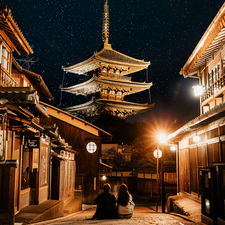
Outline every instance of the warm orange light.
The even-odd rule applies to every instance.
[[[176,145],[171,145],[170,148],[171,151],[176,151],[177,148]]]
[[[201,85],[195,85],[197,86],[193,86],[194,90],[194,93],[196,97],[199,96],[201,96],[203,93],[203,86]]]
[[[158,149],[156,149],[153,154],[155,158],[161,158],[162,156],[162,151]]]
[[[104,174],[102,177],[102,180],[106,180],[106,176]]]
[[[196,142],[200,142],[200,136],[196,135],[193,137],[193,141]]]
[[[165,134],[160,134],[158,137],[160,143],[166,143],[167,137]]]

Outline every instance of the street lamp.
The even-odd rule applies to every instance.
[[[165,134],[159,134],[158,138],[160,143],[163,144],[167,143],[166,142],[167,137],[166,136]]]
[[[194,88],[194,92],[195,96],[200,98],[200,116],[202,114],[201,99],[202,94],[203,96],[204,89],[202,85],[196,85],[191,88]]]
[[[155,153],[153,153],[155,158],[157,158],[157,186],[156,201],[156,212],[158,212],[158,182],[159,178],[158,173],[158,168],[159,164],[158,166],[159,162],[158,164],[159,158],[161,158],[162,154],[162,152],[163,151],[159,150],[159,146],[157,146],[157,149],[153,152]]]
[[[193,86],[195,96],[198,97],[200,97],[203,93],[203,86],[201,85],[197,85]]]
[[[193,141],[197,143],[198,142],[200,142],[200,136],[196,134],[197,135],[193,136]]]
[[[165,203],[164,194],[165,196],[164,191],[164,170],[163,165],[164,167],[163,163],[164,165],[164,144],[166,143],[167,137],[165,134],[160,134],[158,137],[159,141],[162,145],[162,150],[161,165],[161,199],[162,209],[162,213],[165,213]]]

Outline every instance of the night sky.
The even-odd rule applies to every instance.
[[[153,82],[150,99],[148,90],[136,95],[129,96],[127,100],[146,104],[151,98],[151,103],[155,103],[155,107],[151,111],[127,118],[127,122],[151,120],[165,120],[170,121],[186,119],[199,112],[199,99],[194,97],[192,87],[199,80],[190,78],[184,78],[178,73],[185,63],[209,25],[224,2],[223,0],[147,0],[109,0],[110,26],[109,42],[115,50],[132,57],[152,62],[148,69],[132,75],[132,80]],[[102,24],[104,0],[66,0],[62,1],[54,0],[3,0],[2,3],[12,10],[12,15],[28,42],[34,50],[34,54],[29,57],[36,62],[31,66],[31,70],[41,75],[55,98],[51,104],[58,106],[60,101],[61,92],[59,87],[62,83],[63,73],[62,66],[76,61],[89,55],[98,50],[102,42]],[[84,102],[85,98],[79,98],[74,95],[63,93],[61,107]],[[71,74],[65,74],[64,85],[76,84],[81,77]],[[25,55],[18,56],[16,52],[13,56],[17,59],[25,58]],[[148,79],[146,75],[148,71]]]

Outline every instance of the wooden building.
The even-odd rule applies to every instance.
[[[112,139],[112,135],[97,127],[90,123],[59,109],[42,102],[41,106],[45,108],[50,116],[50,118],[41,118],[41,124],[56,124],[60,131],[71,145],[73,150],[77,151],[76,160],[76,183],[75,187],[77,192],[82,192],[83,196],[83,203],[94,203],[94,199],[99,192],[100,186],[100,168],[101,146],[102,142]]]
[[[143,104],[125,101],[124,97],[128,95],[133,94],[150,89],[153,83],[137,82],[131,81],[131,77],[126,76],[147,68],[150,64],[150,62],[133,58],[114,50],[108,42],[109,36],[109,20],[108,1],[106,0],[104,8],[103,37],[104,42],[100,49],[89,56],[76,62],[63,67],[63,71],[78,74],[86,74],[89,79],[82,83],[67,87],[61,87],[61,90],[78,95],[83,95],[88,97],[89,101],[83,104],[78,105],[65,108],[66,111],[77,115],[82,115],[88,120],[93,120],[104,115],[110,115],[124,119],[130,115],[136,115],[137,113],[152,109],[155,105],[151,104]]]
[[[41,96],[50,100],[54,100],[41,76],[35,73],[22,68],[13,57],[15,50],[19,55],[21,51],[30,54],[34,53],[11,15],[11,10],[0,4],[0,85],[0,218],[1,224],[14,224],[15,220],[15,214],[19,213],[21,209],[33,204],[39,204],[51,198],[64,201],[74,194],[75,176],[75,152],[60,136],[59,132],[53,129],[40,124],[40,118],[48,118],[50,117],[46,111],[39,103],[39,99]],[[55,171],[55,166],[58,162],[60,170]],[[52,164],[54,170],[52,173]],[[58,178],[64,178],[59,180]]]
[[[178,156],[177,166],[178,170],[178,192],[194,197],[201,200],[202,208],[202,220],[208,224],[225,224],[225,215],[224,211],[225,205],[224,183],[225,179],[224,175],[225,167],[224,168],[225,157],[225,85],[224,81],[225,73],[225,2],[211,23],[181,70],[179,74],[186,78],[195,78],[199,79],[199,85],[204,87],[203,94],[200,95],[200,115],[177,130],[169,135],[169,141],[177,143],[179,148],[177,156]]]

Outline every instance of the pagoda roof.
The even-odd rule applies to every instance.
[[[88,114],[91,116],[92,114],[97,116],[98,115],[97,110],[101,108],[101,109],[105,109],[107,111],[120,111],[127,112],[131,115],[135,115],[138,113],[147,111],[153,108],[155,104],[150,104],[146,103],[146,104],[135,103],[131,102],[114,100],[104,99],[99,99],[91,98],[93,99],[83,104],[78,105],[65,108],[63,110],[73,114],[75,113],[83,115],[84,114]],[[100,112],[99,115],[101,114]]]
[[[11,10],[9,9],[7,9],[7,7],[1,4],[0,5],[0,25],[1,35],[3,39],[7,39],[7,37],[9,38],[16,51],[20,54],[20,51],[26,52],[28,54],[32,54],[33,52],[33,51],[25,38],[22,33],[17,24],[14,20],[11,14]]]
[[[99,87],[99,86],[104,85],[113,86],[116,88],[124,88],[122,89],[130,88],[128,89],[132,88],[132,92],[131,90],[130,93],[134,93],[142,91],[148,89],[152,86],[152,83],[138,82],[130,82],[132,81],[127,82],[126,80],[114,80],[102,79],[94,75],[92,78],[82,83],[67,87],[61,87],[61,90],[72,93],[79,94],[77,95],[82,94],[86,95],[98,91]]]
[[[40,105],[46,109],[50,117],[54,117],[57,118],[65,123],[67,123],[82,130],[97,136],[101,135],[105,140],[113,138],[112,137],[112,135],[104,130],[82,119],[67,112],[63,110],[48,104],[40,101]]]
[[[210,62],[210,60],[213,60],[220,50],[220,49],[224,47],[225,29],[225,3],[224,3],[215,17],[205,32],[197,45],[185,64],[181,69],[180,74],[181,75],[185,76],[197,74],[199,68],[204,68],[207,62]]]
[[[110,44],[108,44],[104,43],[100,49],[99,51],[95,52],[91,55],[74,63],[72,63],[66,66],[63,66],[64,71],[66,71],[79,74],[83,74],[101,67],[101,66],[106,65],[104,66],[121,67],[127,67],[129,71],[128,74],[136,72],[146,68],[150,65],[150,62],[146,62],[143,60],[136,59],[128,56],[112,49]]]

